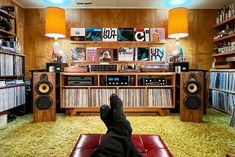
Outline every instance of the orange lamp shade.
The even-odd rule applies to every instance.
[[[64,38],[66,33],[65,20],[65,10],[60,8],[54,7],[49,7],[47,8],[46,9],[46,17],[45,30],[45,34],[47,37],[56,38]]]
[[[180,38],[188,36],[188,18],[187,9],[185,8],[174,8],[169,11],[168,24],[168,37],[171,38]]]

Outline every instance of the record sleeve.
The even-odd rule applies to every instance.
[[[117,41],[117,28],[103,28],[102,31],[102,41]]]
[[[120,49],[119,47],[117,51],[118,55],[118,61],[133,61],[134,55],[134,49],[133,48],[125,47],[120,47]]]
[[[136,49],[135,47],[135,52],[136,50],[135,55],[137,55],[137,59],[140,61],[148,61],[149,59],[149,48],[145,47],[137,47]]]
[[[149,41],[158,42],[165,42],[165,28],[150,28],[150,38],[151,40]]]
[[[165,60],[165,48],[159,47],[151,47],[150,50],[150,57],[151,61],[160,61],[164,62]]]
[[[74,60],[81,61],[85,61],[85,53],[86,49],[81,47],[74,47],[76,48],[72,48],[71,51],[71,59]]]
[[[112,61],[112,59],[113,49],[111,48],[97,48],[97,53],[99,56],[99,61],[102,62],[107,62]]]
[[[148,28],[135,28],[134,31],[134,40],[137,41],[149,41],[150,39],[149,40],[150,36],[150,29]]]
[[[99,61],[99,57],[97,53],[97,48],[95,47],[87,47],[86,50],[86,61],[95,61],[93,62]]]
[[[134,29],[132,28],[119,28],[118,31],[118,41],[133,41]]]
[[[86,28],[86,40],[89,41],[101,41],[102,37],[102,29],[100,28]]]
[[[75,41],[85,41],[85,28],[71,28],[70,33],[70,40]]]

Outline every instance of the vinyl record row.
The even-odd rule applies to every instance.
[[[110,96],[114,93],[115,93],[116,90],[113,87],[113,89],[111,88],[109,89],[91,89],[91,107],[99,107],[104,104],[105,104],[109,105],[110,103]]]
[[[126,107],[143,107],[144,105],[144,90],[146,89],[132,89],[122,88],[124,89],[119,89],[119,96],[123,102],[125,108]]]
[[[171,89],[156,89],[152,88],[154,89],[148,89],[148,103],[149,107],[171,107],[173,106],[172,99],[172,93]]]
[[[88,107],[88,89],[63,89],[63,103],[61,103],[61,107],[64,108],[69,108],[84,107]]]
[[[229,90],[229,81],[230,83],[229,79],[230,81],[229,76],[229,72],[211,72],[210,75],[210,88],[215,88],[225,90]]]
[[[25,86],[18,86],[20,87],[15,87],[0,89],[0,112],[8,110],[15,107],[19,106],[23,104],[25,104]]]

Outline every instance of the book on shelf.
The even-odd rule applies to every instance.
[[[87,47],[86,50],[86,61],[93,61],[91,62],[95,61],[93,62],[99,61],[99,56],[97,52],[97,48],[95,47]]]
[[[134,55],[134,49],[129,47],[121,47],[117,49],[118,57],[118,61],[133,61]]]
[[[161,47],[151,47],[150,50],[150,60],[153,61],[157,61],[164,62],[166,57],[165,56],[165,48]]]
[[[102,28],[86,28],[86,40],[89,41],[101,41],[102,39]]]
[[[97,52],[99,56],[99,61],[102,62],[107,62],[112,61],[113,49],[111,48],[97,48]]]
[[[102,31],[102,41],[117,41],[117,30],[119,29],[115,28],[103,28]]]
[[[134,40],[137,41],[150,41],[150,29],[148,28],[134,28]]]
[[[155,42],[165,42],[165,28],[150,28],[150,41]]]
[[[138,47],[136,48],[135,49],[135,57],[134,57],[136,62],[136,60],[141,61],[148,61],[149,59],[149,53],[150,49],[147,47]]]
[[[86,33],[85,28],[71,28],[70,33],[70,40],[73,41],[85,41],[86,35]]]
[[[86,52],[86,48],[80,47],[74,47],[76,48],[71,48],[71,59],[74,61],[85,61],[86,57],[85,59]]]
[[[132,28],[118,28],[118,41],[133,41],[134,37],[133,38],[134,33],[134,29]]]

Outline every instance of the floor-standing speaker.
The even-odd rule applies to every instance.
[[[34,122],[44,122],[55,121],[56,115],[56,89],[55,80],[56,74],[51,72],[34,72],[33,75],[33,118]]]
[[[191,72],[184,72],[180,74],[180,89],[181,93],[180,96],[180,117],[182,121],[192,122],[196,122],[197,123],[202,122],[203,118],[203,72],[199,72],[193,71]]]

